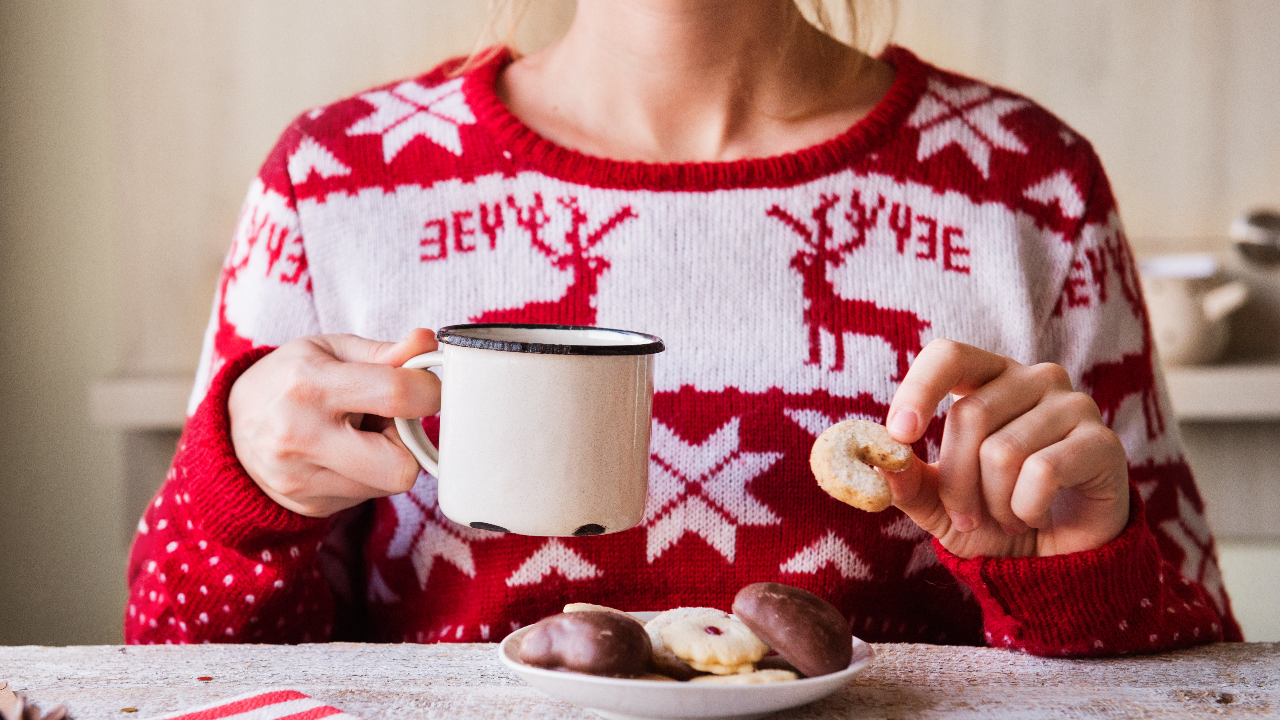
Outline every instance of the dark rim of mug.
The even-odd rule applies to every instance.
[[[656,336],[633,331],[602,327],[527,323],[479,323],[448,326],[440,329],[435,335],[439,341],[456,347],[540,354],[613,356],[646,355],[659,353],[665,350],[664,342]],[[616,345],[582,345],[551,343],[524,342],[472,337],[463,333],[469,330],[491,328],[566,330],[591,330],[618,333],[647,340],[650,342]]]

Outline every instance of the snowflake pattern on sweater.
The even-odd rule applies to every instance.
[[[833,601],[865,640],[989,644],[1044,654],[1090,655],[1153,651],[1240,636],[1218,574],[1214,546],[1161,384],[1132,261],[1105,177],[1089,144],[1024,97],[931,67],[901,48],[891,48],[894,85],[872,114],[835,140],[785,156],[725,163],[665,165],[617,162],[585,156],[539,138],[500,105],[492,87],[509,54],[451,79],[452,65],[306,113],[289,126],[252,185],[217,290],[186,429],[169,477],[141,522],[131,557],[128,642],[293,642],[345,637],[383,641],[492,641],[575,600],[634,610],[728,605],[741,585],[767,579],[806,588]],[[669,347],[657,362],[649,499],[642,523],[629,531],[592,538],[528,538],[459,526],[440,513],[435,478],[422,472],[414,489],[322,520],[299,517],[270,502],[243,472],[230,445],[225,399],[236,376],[274,346],[309,334],[342,332],[393,341],[413,328],[483,321],[594,324],[656,333]],[[807,468],[808,449],[821,429],[851,416],[882,421],[897,384],[924,343],[943,336],[1028,362],[1057,361],[1094,399],[1129,451],[1134,511],[1123,535],[1099,550],[1049,558],[957,559],[895,509],[872,515],[839,504],[820,491]],[[945,406],[915,450],[936,460]]]

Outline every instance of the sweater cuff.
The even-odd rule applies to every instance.
[[[271,352],[275,348],[255,348],[229,360],[212,381],[204,399],[186,424],[173,465],[174,478],[184,486],[184,500],[191,505],[195,516],[212,539],[237,549],[253,549],[278,543],[308,533],[322,533],[328,524],[327,518],[310,518],[286,509],[269,498],[246,472],[235,453],[231,439],[228,400],[232,385],[246,369]]]
[[[1120,536],[1105,545],[1092,550],[1044,557],[978,557],[964,560],[945,549],[936,539],[933,544],[941,562],[973,591],[982,608],[987,644],[1022,650],[1037,655],[1090,655],[1099,652],[1092,639],[1110,633],[1118,621],[1143,602],[1143,594],[1156,585],[1161,563],[1155,539],[1145,521],[1145,510],[1140,494],[1130,485],[1130,520]]]

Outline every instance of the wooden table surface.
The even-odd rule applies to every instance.
[[[381,718],[531,719],[598,717],[533,690],[498,663],[494,644],[388,645],[334,643],[293,646],[227,645],[178,646],[0,647],[0,678],[47,710],[64,702],[76,720],[141,718],[198,706],[264,688],[295,689],[366,720]],[[875,663],[840,692],[810,705],[777,714],[775,718],[1055,718],[1280,717],[1280,642],[1216,645],[1154,656],[1090,660],[1042,659],[996,649],[879,643]],[[125,707],[137,708],[137,714],[122,713]]]

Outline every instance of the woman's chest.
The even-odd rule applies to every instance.
[[[743,189],[695,193],[609,190],[570,184],[532,173],[330,196],[299,207],[320,321],[326,332],[347,332],[380,339],[399,338],[411,328],[474,322],[513,322],[594,325],[642,331],[663,337],[669,350],[659,361],[658,387],[674,390],[696,377],[701,387],[808,392],[821,388],[863,389],[883,396],[929,339],[948,337],[1019,355],[1034,329],[1042,287],[1021,263],[1027,242],[1036,240],[1003,205],[976,205],[879,176],[844,173],[799,187]]]

